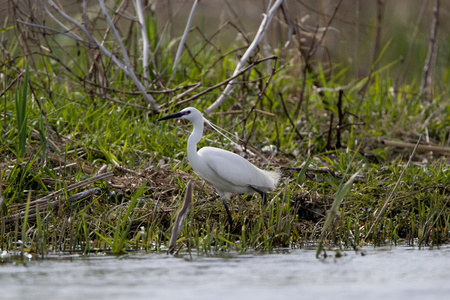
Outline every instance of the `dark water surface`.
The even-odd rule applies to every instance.
[[[326,298],[334,299],[450,299],[450,245],[432,249],[421,249],[409,247],[365,248],[365,257],[352,251],[345,252],[343,257],[329,257],[325,259],[315,259],[315,250],[298,249],[280,250],[269,254],[253,253],[240,254],[236,253],[214,254],[210,255],[184,254],[178,257],[152,253],[137,253],[119,257],[95,255],[86,258],[77,256],[28,261],[24,264],[6,263],[0,264],[0,299],[182,299],[321,299]]]

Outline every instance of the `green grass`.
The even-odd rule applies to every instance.
[[[449,242],[450,200],[450,176],[448,156],[436,153],[416,152],[409,167],[405,167],[412,150],[385,147],[383,139],[416,143],[419,134],[427,134],[430,141],[442,147],[449,145],[450,111],[448,87],[436,80],[431,100],[419,94],[418,81],[407,82],[393,90],[392,61],[375,72],[365,96],[360,98],[359,90],[368,78],[347,79],[347,69],[335,65],[332,76],[320,65],[304,77],[301,73],[300,53],[293,48],[287,54],[280,53],[271,84],[264,88],[269,76],[267,66],[262,64],[240,77],[234,92],[218,113],[208,116],[214,123],[238,136],[259,151],[266,146],[275,145],[278,153],[267,159],[284,174],[278,189],[270,194],[269,203],[263,208],[259,195],[235,197],[229,203],[237,226],[230,231],[227,226],[226,214],[220,201],[206,201],[216,194],[211,187],[201,181],[196,183],[193,206],[178,242],[180,246],[199,251],[270,249],[281,247],[298,247],[313,243],[343,247],[405,243],[413,245],[437,245]],[[6,61],[1,68],[6,85],[13,83],[1,98],[0,172],[2,197],[0,249],[8,251],[23,251],[44,255],[51,251],[123,253],[129,251],[161,251],[168,245],[173,221],[183,198],[187,183],[195,176],[188,163],[185,149],[191,126],[187,123],[157,123],[158,114],[153,114],[140,96],[128,92],[137,90],[129,78],[112,66],[109,58],[101,57],[102,72],[96,70],[87,81],[91,60],[83,44],[60,49],[54,42],[52,56],[38,52],[24,60],[17,42],[33,43],[18,37],[11,41],[8,54],[20,60],[20,64]],[[172,86],[181,88],[166,94],[154,95],[159,104],[167,108],[166,114],[181,109],[170,101],[187,90],[186,85],[200,82],[201,86],[183,98],[191,96],[230,77],[238,60],[234,45],[219,51],[208,42],[197,37],[197,44],[181,57]],[[160,77],[152,70],[153,90],[159,90],[156,81],[166,82],[170,78],[172,53],[176,40],[165,35],[156,50],[157,36],[152,36],[151,43]],[[105,165],[115,176],[70,191],[67,187],[97,174]],[[232,145],[216,133],[207,131],[199,146],[209,145],[233,150]],[[132,28],[127,46],[140,75],[139,48],[135,39],[136,29]],[[223,87],[186,104],[204,109],[216,99]],[[33,202],[62,188],[62,194],[40,205]],[[105,90],[87,82],[98,82],[102,75],[109,85]],[[99,188],[96,192],[80,198],[73,197],[91,188]],[[157,35],[156,21],[147,23],[150,34]],[[267,163],[249,154],[248,159],[265,168]],[[377,217],[387,199],[390,205]],[[323,92],[317,93],[317,81],[322,85]],[[299,105],[299,96],[303,92],[304,100]],[[450,71],[443,68],[443,79]],[[339,87],[347,86],[340,95]],[[257,52],[255,59],[265,56]]]
[[[28,96],[29,72],[29,67],[27,66],[24,77],[22,88],[17,89],[15,97],[16,110],[17,128],[18,133],[17,140],[16,150],[18,158],[22,158],[26,153],[26,144],[28,132],[27,131],[28,126],[27,121],[27,103],[29,95]]]

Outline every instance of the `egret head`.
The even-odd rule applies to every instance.
[[[159,121],[177,118],[182,119],[186,119],[192,121],[196,120],[197,119],[203,119],[203,117],[200,111],[195,108],[191,107],[187,107],[189,108],[186,108],[177,113],[172,114],[161,118],[156,121]]]

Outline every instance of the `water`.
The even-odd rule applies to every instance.
[[[257,299],[344,299],[447,299],[450,293],[450,246],[444,246],[437,249],[422,249],[407,247],[379,248],[365,248],[365,257],[352,251],[345,252],[343,257],[330,257],[326,259],[315,259],[315,250],[300,249],[276,251],[270,254],[250,253],[245,254],[229,253],[218,255],[192,255],[184,254],[180,257],[151,253],[137,253],[119,257],[111,256],[69,257],[27,261],[24,265],[9,263],[0,264],[0,299],[162,299],[212,299],[216,300]]]

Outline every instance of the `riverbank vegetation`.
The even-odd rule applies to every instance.
[[[185,151],[191,123],[156,123],[160,116],[192,105],[207,113],[206,118],[227,131],[228,140],[209,128],[199,146],[211,145],[236,152],[262,168],[277,169],[283,174],[278,189],[269,194],[269,204],[262,207],[260,196],[235,196],[229,202],[236,226],[227,227],[226,214],[212,187],[200,180],[196,180],[191,208],[177,244],[197,251],[262,249],[269,250],[278,247],[300,247],[322,240],[328,245],[343,247],[405,243],[418,246],[434,246],[449,242],[450,210],[450,93],[449,40],[442,38],[448,29],[435,24],[439,11],[448,9],[448,5],[433,11],[434,2],[417,13],[417,21],[410,27],[392,27],[393,21],[386,22],[389,11],[380,0],[370,27],[357,27],[368,36],[345,41],[356,50],[344,60],[332,47],[345,47],[335,39],[341,34],[333,25],[342,21],[345,0],[321,12],[302,5],[299,13],[288,0],[276,9],[269,24],[270,9],[263,21],[251,24],[228,7],[227,19],[212,29],[196,3],[187,1],[182,6],[192,8],[189,16],[176,12],[164,22],[159,18],[164,8],[156,5],[133,6],[132,1],[107,2],[105,6],[82,6],[69,11],[44,0],[46,10],[28,10],[18,1],[10,1],[10,11],[2,29],[0,116],[1,125],[0,146],[0,248],[4,251],[21,250],[42,255],[52,251],[121,253],[134,250],[166,250],[177,211],[181,206],[188,182],[196,177],[189,165]],[[266,20],[267,26],[257,47],[251,48],[260,25]],[[216,102],[227,89],[231,91],[221,104]],[[358,51],[359,39],[371,45]],[[312,15],[310,24],[300,18]],[[186,26],[177,32],[180,21]],[[189,24],[190,14],[197,19]],[[331,216],[324,230],[326,216]]]

